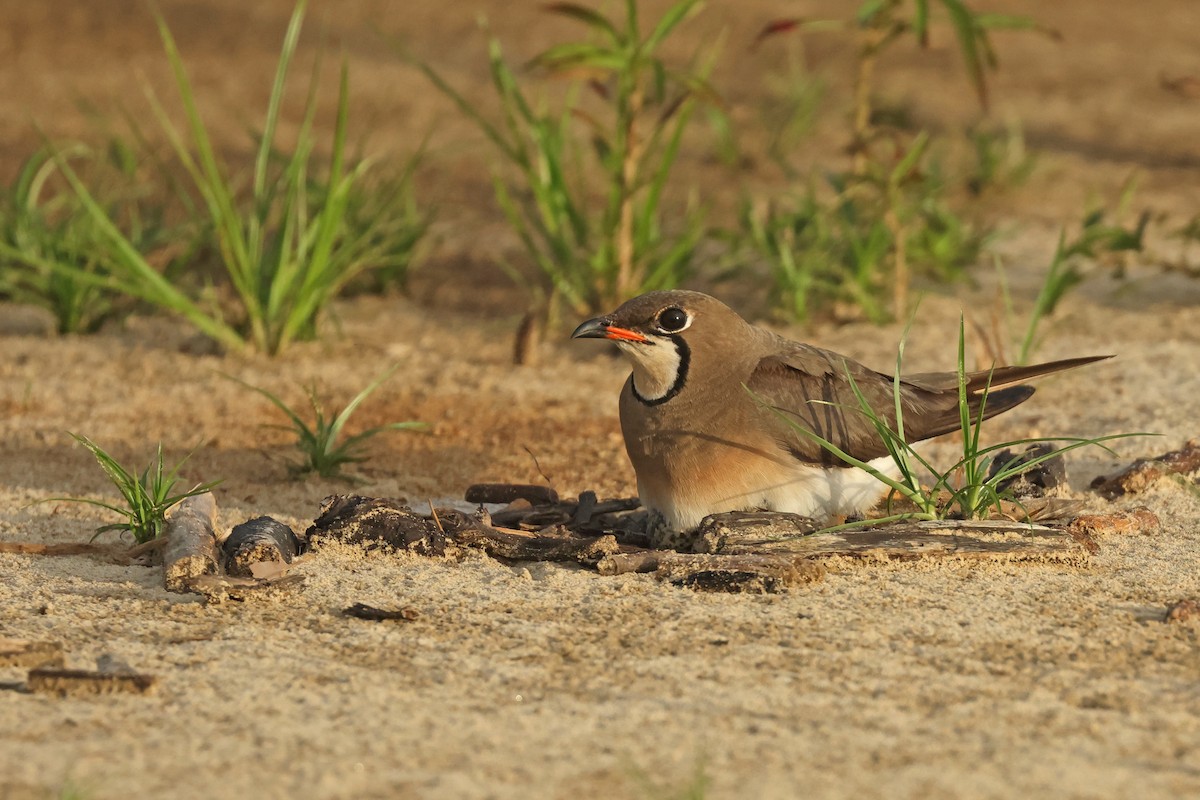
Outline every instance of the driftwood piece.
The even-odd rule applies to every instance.
[[[331,539],[352,543],[377,543],[430,556],[458,556],[467,548],[481,549],[493,557],[516,560],[567,561],[592,564],[604,555],[619,549],[612,536],[582,536],[556,531],[533,533],[490,525],[486,517],[471,515],[450,509],[436,509],[430,519],[420,515],[398,501],[357,496],[334,496],[326,499],[322,514],[306,532],[305,537],[311,546],[318,546],[322,540]]]
[[[356,603],[342,610],[343,614],[347,616],[370,621],[383,621],[390,620],[413,621],[421,615],[417,609],[410,607],[404,607],[396,610],[382,609],[362,603]]]
[[[1000,520],[942,521],[912,521],[893,523],[876,528],[861,528],[811,534],[813,523],[806,518],[785,514],[722,514],[708,518],[701,526],[702,535],[721,554],[792,554],[814,558],[843,557],[863,559],[892,559],[907,560],[932,557],[954,557],[991,560],[1026,560],[1072,562],[1086,562],[1087,549],[1066,532],[1046,526]]]
[[[538,485],[518,484],[485,483],[472,485],[465,492],[464,499],[471,503],[508,504],[522,498],[533,505],[554,505],[559,503],[559,497],[556,491],[550,487]]]
[[[168,521],[166,532],[167,541],[163,552],[163,573],[165,589],[172,592],[190,592],[189,582],[198,577],[217,573],[219,565],[215,533],[216,503],[211,491],[182,500]]]
[[[1160,479],[1169,475],[1187,475],[1200,471],[1200,439],[1191,439],[1182,448],[1148,459],[1140,459],[1121,471],[1107,476],[1101,476],[1092,481],[1091,488],[1105,498],[1112,499],[1128,494],[1134,494],[1144,491]]]
[[[22,667],[63,666],[63,648],[61,643],[57,642],[39,641],[5,638],[0,638],[0,667],[8,667],[15,666]]]
[[[268,516],[261,516],[242,523],[234,527],[222,545],[223,561],[226,574],[237,577],[256,577],[253,567],[259,564],[290,564],[300,551],[300,543],[290,527]]]
[[[123,670],[107,671],[96,671],[50,667],[40,667],[29,671],[26,681],[28,691],[53,694],[63,697],[128,693],[145,694],[153,691],[156,681],[155,676]]]

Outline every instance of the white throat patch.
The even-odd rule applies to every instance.
[[[662,400],[675,390],[683,360],[677,345],[673,340],[660,338],[652,344],[628,342],[617,342],[620,349],[628,356],[633,368],[633,387],[636,394],[642,401],[652,403]]]

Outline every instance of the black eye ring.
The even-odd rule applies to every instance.
[[[669,333],[675,333],[684,330],[690,322],[690,318],[686,312],[677,307],[669,307],[661,312],[658,318],[658,327],[663,331]]]

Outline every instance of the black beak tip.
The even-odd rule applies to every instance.
[[[594,318],[586,321],[579,325],[571,335],[571,339],[590,338],[607,338],[607,329],[609,325],[609,321],[604,318]]]

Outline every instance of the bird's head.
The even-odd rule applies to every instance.
[[[638,400],[649,406],[665,403],[679,394],[686,386],[697,357],[718,361],[730,355],[722,345],[746,323],[733,311],[716,299],[698,292],[675,290],[651,292],[629,300],[610,314],[584,321],[572,334],[572,338],[602,338],[614,341],[633,364],[633,391]]]

